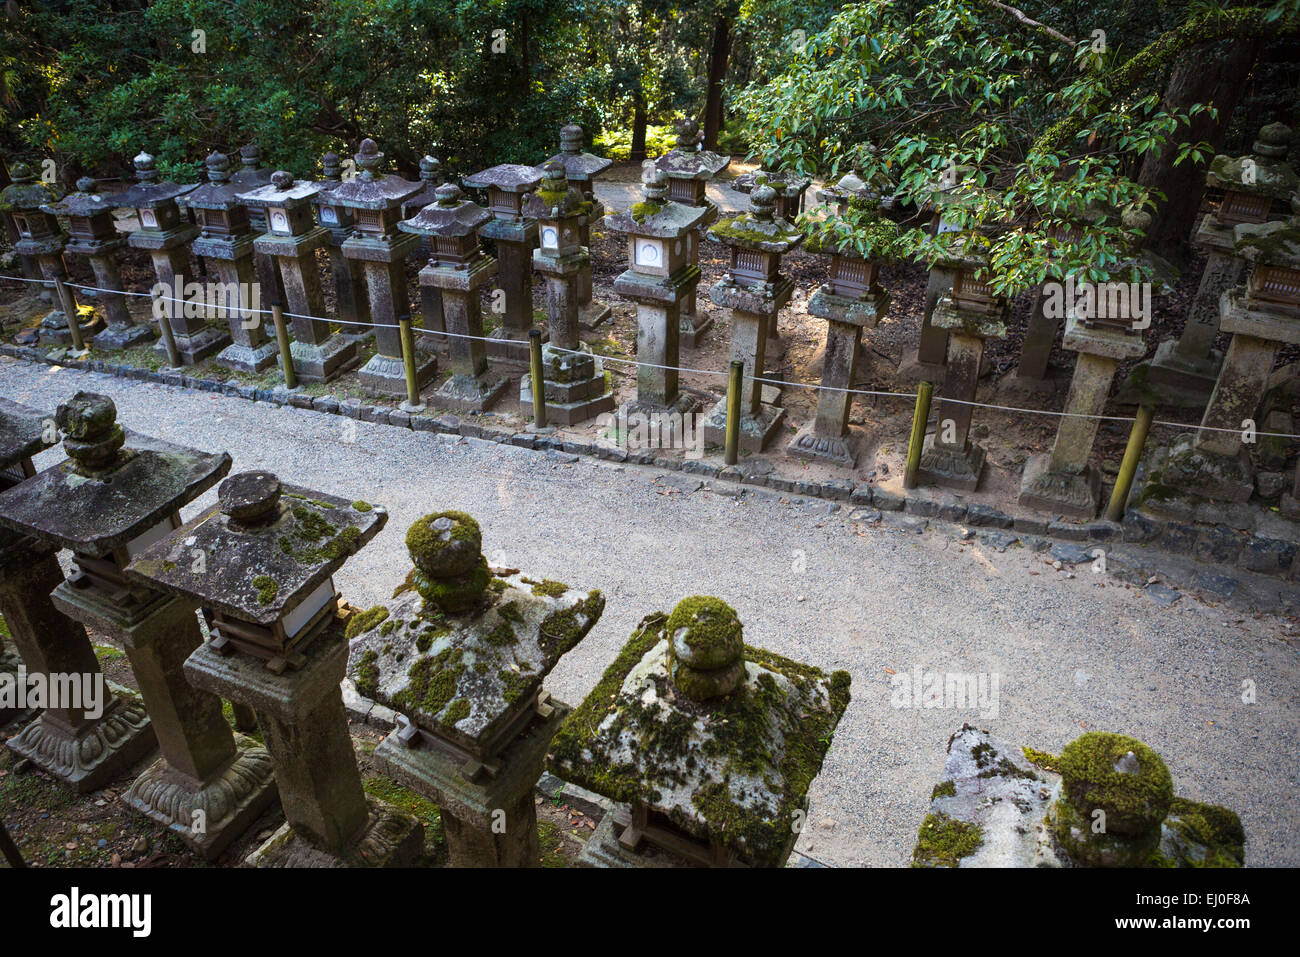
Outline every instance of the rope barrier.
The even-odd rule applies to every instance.
[[[937,396],[939,402],[1014,413],[1125,423],[1135,423],[1135,417],[1101,415],[1009,406]],[[917,393],[879,391],[830,386],[818,383],[793,382],[754,375],[753,381],[785,387],[838,392],[858,396],[913,400],[917,399]],[[664,365],[612,356],[598,355],[602,361],[666,371],[727,378],[729,371]],[[286,312],[280,312],[284,317],[305,319],[335,325],[400,330],[400,323],[359,322]],[[116,290],[69,282],[77,289],[105,293],[148,298],[154,301],[193,304],[195,300],[124,290]],[[1153,419],[1151,425],[1187,430],[1229,433],[1239,433],[1243,430]],[[501,341],[487,336],[476,336],[448,331],[420,329],[426,335],[489,342]],[[1293,434],[1255,431],[1256,437],[1269,437],[1300,441],[1300,434]],[[0,275],[0,280],[52,285],[50,280]],[[244,314],[273,315],[273,310],[233,307],[218,307],[235,309]],[[552,351],[570,355],[586,355],[580,351],[548,346]]]

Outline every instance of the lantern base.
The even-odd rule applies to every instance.
[[[487,371],[477,376],[463,375],[453,375],[436,390],[433,396],[436,404],[456,411],[468,411],[481,412],[490,408],[508,388],[510,379]]]
[[[1180,491],[1205,498],[1240,503],[1248,502],[1255,490],[1255,469],[1248,452],[1244,446],[1234,455],[1227,455],[1196,446],[1195,433],[1184,433],[1175,439],[1171,447],[1161,479],[1162,483]]]
[[[489,359],[499,362],[527,367],[530,360],[530,328],[521,328],[502,326],[487,334],[486,352]],[[549,331],[543,326],[541,333],[543,343],[549,342]]]
[[[342,855],[336,856],[312,846],[294,832],[287,822],[245,859],[244,865],[262,868],[326,868],[359,867],[394,868],[414,866],[424,851],[424,829],[419,820],[375,798],[367,798],[371,816],[360,836],[352,842]]]
[[[215,360],[217,364],[233,370],[254,373],[259,373],[275,365],[278,357],[278,350],[275,343],[267,342],[255,347],[234,343],[230,344],[219,353]]]
[[[851,469],[856,466],[862,435],[861,430],[849,428],[843,436],[830,436],[816,432],[815,423],[810,423],[803,427],[786,447],[785,452],[786,456],[795,459],[816,460],[840,467]]]
[[[106,329],[94,336],[93,344],[96,349],[105,350],[126,349],[138,346],[152,341],[158,335],[149,326],[142,324],[127,324],[115,325],[111,323]]]
[[[290,351],[294,368],[300,381],[306,382],[329,383],[359,365],[358,345],[355,339],[336,334],[330,336],[321,344],[296,339],[290,343]],[[277,352],[277,363],[281,368],[283,364]]]
[[[39,327],[40,345],[69,345],[73,342],[66,315],[62,310],[56,310],[46,314]],[[88,318],[80,321],[79,325],[83,341],[90,341],[105,328],[104,320],[97,315],[92,315]]]
[[[183,366],[191,366],[217,354],[232,341],[228,333],[223,329],[212,326],[205,326],[188,335],[173,331],[175,343]],[[153,351],[164,359],[169,359],[165,341],[161,338],[153,345]]]
[[[713,316],[698,312],[690,315],[683,314],[680,319],[679,332],[680,336],[679,345],[681,349],[693,349],[698,348],[704,336],[714,325]]]
[[[1024,469],[1018,503],[1023,506],[1052,514],[1090,520],[1096,517],[1100,496],[1101,477],[1099,472],[1090,465],[1078,474],[1050,470],[1050,454],[1045,453],[1029,457]]]
[[[1207,405],[1222,367],[1223,354],[1214,350],[1207,356],[1190,361],[1178,353],[1176,340],[1166,340],[1159,345],[1146,371],[1146,387],[1155,397],[1160,405],[1182,408],[1203,408]],[[1131,378],[1139,376],[1136,367]]]
[[[407,386],[404,361],[401,356],[388,356],[377,353],[368,360],[358,373],[359,384],[364,388],[381,395],[407,397]],[[417,391],[422,389],[435,377],[437,370],[437,355],[417,342],[415,359]]]
[[[208,782],[201,782],[172,768],[163,757],[154,762],[121,797],[123,803],[169,830],[208,860],[213,860],[250,827],[276,799],[278,793],[271,758],[267,751],[248,738],[237,736],[237,751],[225,768]],[[204,811],[202,819],[195,815],[198,810]]]
[[[739,426],[739,450],[760,453],[776,432],[784,416],[785,409],[766,403],[760,403],[758,414],[742,411]],[[726,439],[727,400],[724,396],[708,413],[703,424],[705,443],[724,447]]]
[[[975,491],[978,487],[985,464],[986,453],[982,447],[968,441],[963,448],[935,442],[935,433],[931,433],[925,437],[917,478],[921,484],[933,485],[967,491]]]
[[[100,718],[89,721],[81,728],[73,728],[46,712],[6,742],[10,750],[29,760],[39,769],[62,781],[78,793],[86,793],[100,789],[124,773],[156,747],[156,739],[150,719],[142,702],[131,691],[109,683],[116,700]]]

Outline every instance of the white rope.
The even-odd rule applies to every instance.
[[[1008,406],[936,396],[938,402],[1016,413],[1127,423],[1136,421],[1134,417],[1112,416]],[[917,393],[876,391],[781,380],[753,375],[752,381],[779,386],[845,393],[851,395],[916,400]],[[663,365],[601,354],[601,362],[612,362],[667,371],[722,377],[729,376],[728,371]],[[280,311],[282,316],[346,326],[399,329],[400,325],[386,323],[360,322]],[[123,290],[108,289],[64,281],[78,289],[113,294],[148,298],[158,301],[192,304],[194,300]],[[1151,425],[1190,430],[1229,433],[1240,433],[1244,430],[1159,420],[1153,420]],[[487,343],[503,341],[489,337],[420,328],[425,335],[480,341]],[[0,280],[54,285],[51,280],[9,276],[0,276]],[[227,308],[245,314],[275,315],[272,310],[246,308],[237,305]],[[1256,431],[1255,436],[1300,440],[1300,434],[1292,434]],[[588,355],[592,353],[551,346],[552,351],[569,355]]]

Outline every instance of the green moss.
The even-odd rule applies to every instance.
[[[381,606],[376,606],[366,611],[355,614],[349,620],[345,630],[345,638],[350,640],[360,634],[372,629],[388,618],[390,613],[387,607]]]
[[[258,603],[263,606],[271,604],[278,595],[279,585],[272,577],[265,575],[260,575],[253,578],[251,583],[256,591]]]
[[[972,823],[955,820],[941,812],[928,814],[919,830],[917,843],[912,855],[912,867],[931,867],[936,866],[957,867],[961,859],[974,854],[983,843],[983,832],[981,827]]]
[[[694,669],[720,669],[733,664],[743,656],[743,628],[734,610],[720,599],[709,596],[691,596],[680,601],[674,609],[667,622],[667,630],[670,641],[670,655],[674,663],[680,660]]]
[[[471,705],[467,699],[462,698],[454,701],[447,709],[446,713],[442,716],[441,721],[446,724],[453,725],[459,721],[469,716],[471,712]]]
[[[956,795],[955,783],[951,780],[946,780],[936,785],[932,790],[931,799],[932,801],[940,797],[950,797]]]
[[[1058,771],[1059,765],[1059,758],[1049,753],[1037,750],[1027,746],[1023,746],[1022,751],[1025,757],[1031,764],[1044,770],[1053,771]]]
[[[652,202],[643,201],[634,204],[629,208],[629,212],[634,221],[639,224],[661,212],[664,204]]]
[[[352,503],[352,508],[359,512],[369,512],[374,508],[371,504],[362,500],[357,500]]]
[[[1039,780],[1037,775],[1032,771],[1021,768],[1008,758],[1000,757],[993,765],[980,772],[977,777],[981,778],[1006,777],[1014,777],[1032,780]]]
[[[497,611],[500,616],[507,621],[523,624],[525,618],[519,608],[518,603],[512,601],[498,606]]]
[[[378,690],[379,669],[377,664],[378,654],[372,650],[367,650],[359,657],[353,672],[354,682],[359,693],[365,697],[374,699]]]
[[[433,568],[444,552],[469,550],[476,553],[481,547],[481,528],[473,517],[461,511],[447,510],[422,517],[410,526],[405,537],[405,544],[415,564]],[[452,527],[445,532],[434,529],[433,524],[441,518],[451,519]]]
[[[1173,795],[1171,777],[1166,766],[1157,754],[1137,739],[1107,732],[1089,732],[1067,745],[1060,756],[1059,768],[1069,800],[1085,818],[1090,819],[1094,810],[1100,808],[1105,811],[1108,832],[1138,834],[1157,828],[1168,812]],[[1115,771],[1115,764],[1130,751],[1135,754],[1140,770],[1137,774]]]
[[[593,590],[584,601],[569,608],[557,610],[542,620],[539,626],[539,645],[549,657],[559,657],[571,649],[587,633],[603,611],[605,603],[604,597],[599,590]],[[581,618],[585,618],[586,624],[582,623]]]
[[[93,647],[97,658],[101,661],[112,661],[119,660],[125,657],[125,652],[111,645],[103,644],[94,644]]]
[[[1228,808],[1175,797],[1171,802],[1166,824],[1187,843],[1203,846],[1205,850],[1204,857],[1185,855],[1180,859],[1184,865],[1196,867],[1244,867],[1245,834],[1239,816]]]
[[[416,647],[419,652],[424,653],[428,651],[435,639],[450,634],[450,629],[444,626],[425,626],[416,639]]]
[[[391,634],[397,624],[397,620],[389,619],[380,626],[380,632],[381,636],[387,636]]]
[[[558,598],[564,595],[569,590],[569,586],[562,583],[550,580],[544,580],[539,583],[533,583],[531,590],[534,595],[547,597]]]
[[[506,622],[502,622],[484,636],[484,640],[489,644],[501,647],[508,647],[517,643],[518,639],[513,628]]]
[[[538,683],[536,676],[526,674],[521,671],[517,672],[509,669],[502,669],[497,675],[503,686],[503,699],[508,703],[512,704],[519,700],[523,695],[536,687]]]
[[[393,697],[400,711],[419,710],[432,717],[438,716],[453,698],[456,693],[459,680],[467,667],[463,662],[463,650],[450,648],[430,657],[425,657],[414,663],[408,671],[409,686]]]
[[[470,610],[480,601],[490,582],[491,575],[485,559],[480,555],[478,562],[469,573],[451,578],[433,579],[416,570],[414,575],[415,589],[434,610],[452,614],[458,614]]]
[[[315,511],[305,506],[293,506],[292,512],[296,520],[295,533],[298,537],[306,541],[315,542],[327,537],[335,531],[334,527],[327,522]]]

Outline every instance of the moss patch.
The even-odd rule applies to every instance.
[[[265,575],[260,575],[253,578],[251,583],[256,591],[258,603],[263,606],[271,604],[278,595],[279,585],[272,577]]]
[[[364,612],[356,614],[349,620],[345,630],[345,638],[350,640],[358,635],[370,630],[377,626],[388,618],[390,613],[386,606],[375,606]]]
[[[912,867],[957,867],[961,859],[972,855],[983,843],[983,829],[978,825],[953,819],[946,814],[941,812],[928,814],[919,830],[917,843],[912,855]]]

